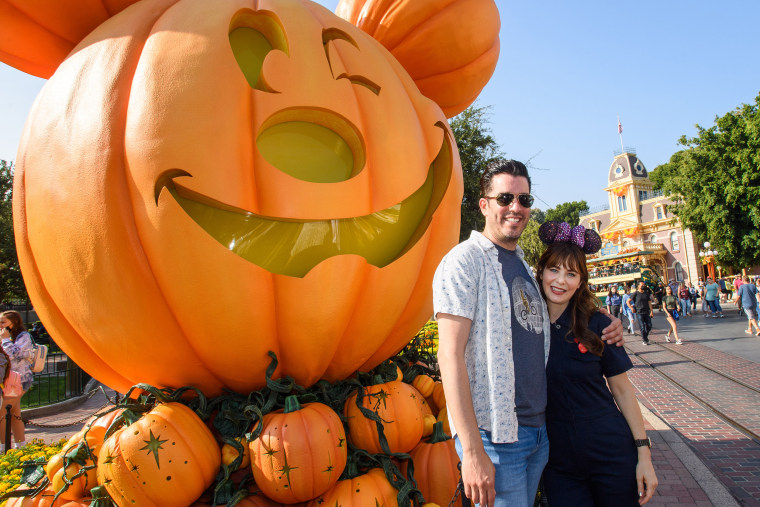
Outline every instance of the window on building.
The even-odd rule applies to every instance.
[[[618,207],[619,211],[626,211],[627,209],[626,196],[622,195],[624,196],[618,196]]]
[[[639,200],[642,201],[647,199],[648,197],[648,193],[649,192],[640,190],[638,193],[639,195]]]
[[[675,277],[676,281],[680,282],[684,280],[684,275],[682,266],[680,262],[676,262],[674,266]]]
[[[595,231],[597,231],[596,221],[591,221],[590,224],[590,228]]]
[[[671,251],[676,251],[680,250],[680,246],[677,232],[673,231],[672,233],[671,231],[670,237]]]
[[[657,238],[656,234],[653,234],[649,236],[648,241],[650,243],[655,243],[657,242]]]
[[[623,241],[622,246],[623,247],[629,247],[631,244],[631,242],[627,239]]]
[[[655,209],[656,217],[658,220],[663,218],[663,210],[662,206],[657,206]]]

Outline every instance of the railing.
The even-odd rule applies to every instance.
[[[658,190],[652,190],[648,191],[646,200],[648,200],[658,198],[664,196],[664,192],[660,189],[656,189]]]
[[[581,217],[600,212],[609,210],[609,204],[601,204],[603,205],[599,205],[592,207],[594,208],[588,208],[584,210],[579,213],[579,217]]]
[[[83,394],[85,386],[90,377],[63,353],[53,353],[48,355],[46,365],[42,372],[34,374],[32,386],[23,397],[21,401],[21,408],[29,408],[43,406],[66,400]]]

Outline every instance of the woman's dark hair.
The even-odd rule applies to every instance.
[[[11,310],[0,313],[0,317],[3,317],[9,320],[13,325],[10,329],[11,338],[14,343],[18,335],[25,331],[26,331],[21,315],[18,312]]]
[[[538,261],[536,268],[536,276],[542,296],[546,298],[543,288],[543,272],[546,268],[561,267],[574,271],[579,274],[581,281],[579,286],[568,305],[571,317],[570,332],[593,354],[601,357],[604,347],[604,343],[599,336],[588,329],[588,323],[591,317],[601,305],[598,299],[591,292],[588,286],[588,273],[586,265],[586,256],[580,248],[570,243],[564,242],[557,242],[549,245]]]
[[[516,177],[525,177],[528,183],[530,192],[531,186],[531,181],[526,166],[522,163],[516,160],[496,159],[487,166],[480,179],[480,187],[481,197],[486,197],[491,190],[493,177],[499,174],[509,174]]]

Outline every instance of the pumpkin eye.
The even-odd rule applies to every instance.
[[[353,46],[358,50],[359,48],[356,42],[345,32],[336,28],[323,29],[322,37],[325,54],[332,73],[335,79],[347,79],[352,83],[362,86],[372,91],[375,95],[379,95],[381,89],[380,86],[364,76],[351,74],[344,72],[336,76],[330,56],[329,43],[336,40],[342,40],[347,42]]]
[[[267,92],[276,92],[267,83],[261,71],[265,57],[271,50],[279,50],[288,55],[288,44],[282,24],[275,14],[269,11],[260,11],[244,10],[239,12],[234,16],[230,26],[229,39],[231,48],[237,62],[247,81],[252,88]]]

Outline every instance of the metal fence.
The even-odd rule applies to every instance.
[[[83,394],[86,384],[91,377],[87,374],[63,353],[52,353],[48,355],[46,365],[42,372],[34,374],[34,378],[32,386],[22,399],[21,404],[22,409],[48,405],[69,399]]]

